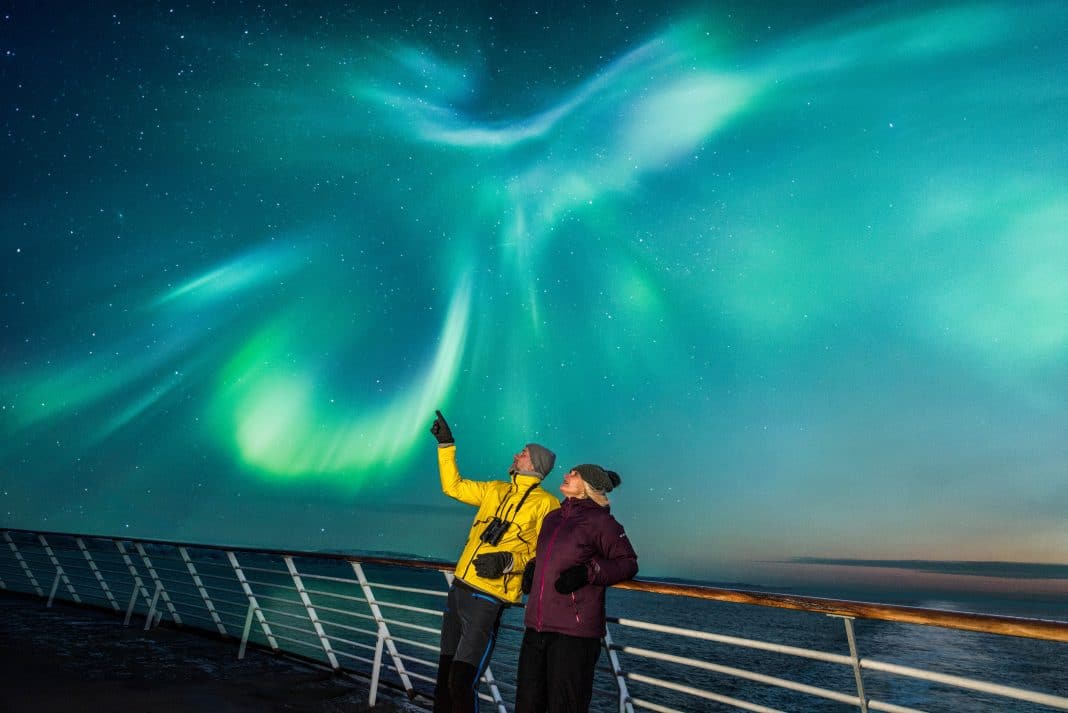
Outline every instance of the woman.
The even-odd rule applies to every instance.
[[[560,489],[565,498],[561,506],[545,517],[537,542],[536,556],[524,573],[524,589],[530,588],[525,615],[525,632],[520,652],[517,677],[516,713],[584,713],[590,706],[595,666],[601,652],[601,640],[605,633],[605,589],[612,584],[632,578],[638,571],[637,557],[622,527],[610,513],[606,494],[621,483],[619,475],[591,463],[574,467],[565,477]]]

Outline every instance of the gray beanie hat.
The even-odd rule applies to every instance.
[[[621,483],[621,479],[617,472],[606,470],[596,464],[582,464],[574,467],[574,470],[579,473],[583,480],[593,488],[599,491],[606,493],[611,491]]]
[[[526,447],[535,470],[544,478],[553,469],[556,457],[554,453],[540,444],[532,443],[527,443]]]

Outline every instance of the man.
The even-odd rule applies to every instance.
[[[478,710],[478,684],[492,653],[503,609],[521,600],[522,572],[532,558],[543,518],[560,505],[557,499],[541,487],[541,481],[553,468],[556,456],[543,446],[531,442],[514,456],[509,481],[475,481],[462,478],[456,465],[456,450],[452,433],[441,412],[437,411],[431,430],[438,442],[438,463],[442,490],[448,496],[478,508],[464,549],[457,563],[443,618],[438,675],[435,691],[434,713],[465,713]]]

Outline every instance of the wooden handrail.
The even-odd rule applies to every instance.
[[[828,615],[939,627],[1068,643],[1068,622],[942,610],[874,603],[691,585],[637,579],[615,585],[616,588],[660,594],[812,612]],[[0,531],[38,535],[128,541],[149,544],[217,550],[229,550],[273,555],[316,558],[439,571],[452,571],[454,564],[446,561],[383,556],[268,549],[151,539],[29,530],[0,527]]]
[[[710,600],[813,612],[836,616],[914,624],[1062,642],[1068,642],[1068,622],[984,614],[811,597],[640,580],[617,584],[617,588]]]

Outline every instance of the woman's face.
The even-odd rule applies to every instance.
[[[573,470],[565,474],[563,482],[560,488],[561,493],[566,497],[582,497],[585,493],[585,487],[584,482],[577,471]]]

